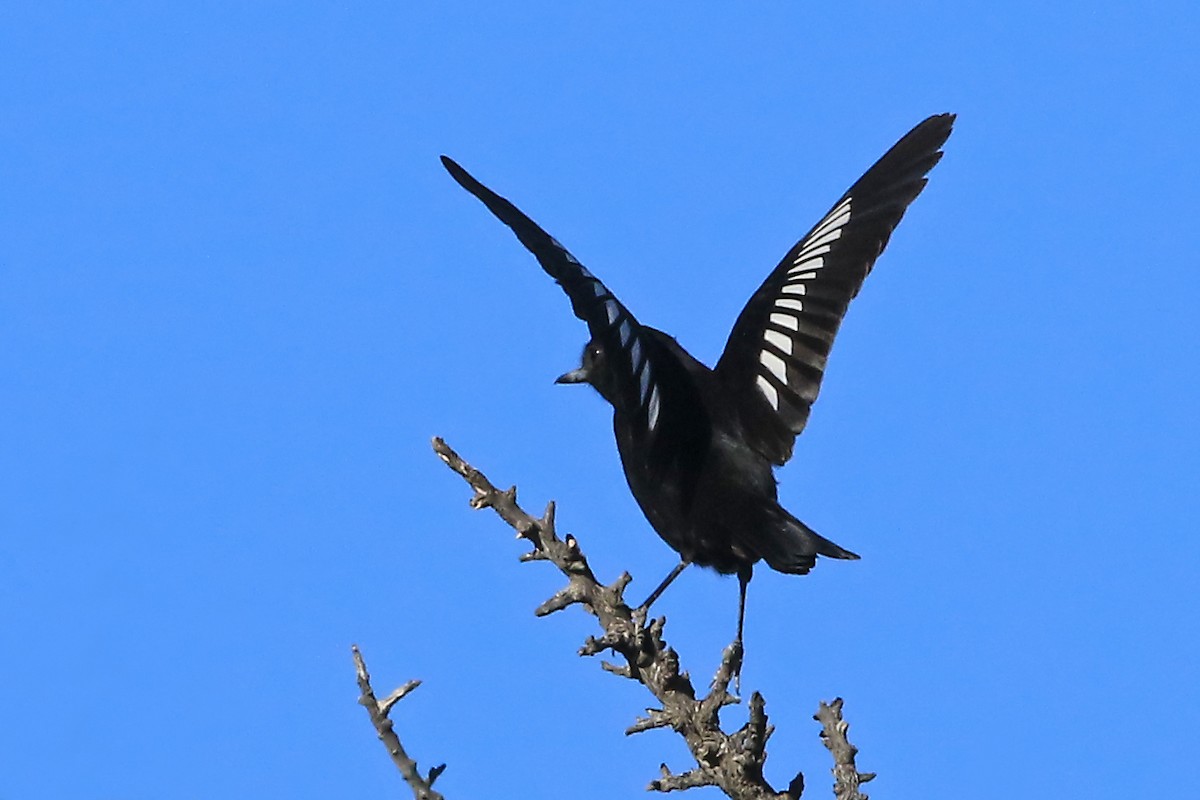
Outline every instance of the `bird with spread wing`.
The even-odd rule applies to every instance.
[[[447,156],[441,160],[453,178],[507,225],[569,297],[575,315],[586,323],[590,333],[580,367],[557,378],[558,383],[589,383],[613,407],[617,448],[632,493],[653,528],[682,559],[639,609],[644,612],[689,563],[739,576],[737,643],[741,646],[746,590],[754,564],[761,560],[780,573],[806,574],[819,556],[851,560],[859,557],[816,533],[779,504],[774,469],[790,459],[795,437],[803,430],[819,390],[832,343],[848,307],[908,207],[926,185],[928,172],[937,164],[956,117],[941,113],[919,123],[876,162],[784,257],[749,300],[734,325],[722,355],[712,370],[694,358],[669,335],[639,322],[608,288],[562,245],[507,200],[488,189]]]

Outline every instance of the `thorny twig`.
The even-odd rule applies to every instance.
[[[658,708],[650,708],[626,730],[627,735],[658,728],[670,728],[681,734],[696,762],[695,768],[674,774],[663,764],[660,776],[648,785],[651,790],[666,792],[713,785],[735,800],[798,800],[804,788],[803,773],[797,773],[784,791],[775,790],[763,776],[767,742],[774,730],[768,721],[763,697],[756,691],[749,700],[749,720],[733,734],[722,731],[718,714],[723,707],[741,702],[729,689],[741,665],[742,652],[736,642],[727,647],[707,693],[699,697],[688,673],[681,670],[679,656],[663,637],[665,618],[646,620],[624,601],[624,591],[632,579],[626,572],[606,586],[595,577],[574,536],[559,537],[555,527],[555,505],[551,501],[540,518],[533,517],[518,505],[516,487],[500,490],[439,438],[433,439],[433,449],[446,465],[465,479],[475,492],[469,503],[475,509],[491,508],[533,547],[520,558],[522,562],[549,561],[568,579],[566,585],[538,607],[535,613],[541,617],[577,604],[597,619],[602,635],[588,637],[579,653],[590,656],[612,650],[624,663],[601,662],[606,671],[642,683],[657,700]],[[355,648],[362,699],[378,732],[418,800],[441,800],[431,785],[445,765],[422,778],[393,731],[387,712],[416,682],[404,686],[381,704],[375,701],[361,656]],[[835,797],[839,800],[868,800],[857,788],[875,775],[857,772],[854,761],[857,751],[846,738],[847,725],[841,718],[842,700],[829,704],[821,703],[816,718],[823,724],[822,738],[834,757]]]
[[[859,791],[859,786],[876,778],[875,773],[858,773],[855,761],[858,750],[847,738],[848,724],[842,718],[843,699],[837,697],[833,702],[828,704],[821,702],[817,713],[813,718],[822,724],[821,739],[833,755],[835,764],[833,772],[835,778],[834,793],[837,800],[868,800],[868,796]]]
[[[444,764],[432,768],[426,777],[421,775],[416,762],[407,754],[394,730],[394,724],[390,717],[390,712],[396,703],[419,686],[421,681],[412,680],[397,689],[382,701],[377,700],[364,659],[358,647],[354,645],[351,650],[355,662],[360,695],[359,703],[366,708],[379,738],[388,750],[393,761],[412,790],[416,800],[443,800],[443,796],[432,788],[435,781],[445,768]]]

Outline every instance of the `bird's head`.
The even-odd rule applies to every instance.
[[[617,389],[608,365],[605,347],[594,339],[586,344],[583,350],[580,367],[559,376],[554,383],[563,384],[588,383],[610,402],[615,404]]]

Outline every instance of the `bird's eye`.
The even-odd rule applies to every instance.
[[[597,346],[593,346],[589,351],[589,355],[594,358],[598,358],[601,356],[602,352],[601,348]]]

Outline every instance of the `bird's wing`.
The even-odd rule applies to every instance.
[[[751,298],[736,321],[715,372],[738,402],[749,440],[769,459],[781,465],[790,457],[795,436],[803,430],[821,383],[828,353],[847,308],[906,210],[926,184],[925,176],[941,158],[940,148],[950,134],[955,115],[941,114],[926,119],[902,138],[849,189],[811,231],[793,247]]]
[[[577,317],[587,323],[592,339],[603,345],[619,397],[616,406],[630,417],[639,420],[648,432],[654,432],[659,424],[663,394],[658,373],[671,368],[665,361],[661,348],[620,301],[559,242],[506,199],[491,191],[450,158],[441,156],[443,165],[458,183],[482,202],[495,216],[512,229],[519,240],[537,259],[543,268],[566,292]]]

